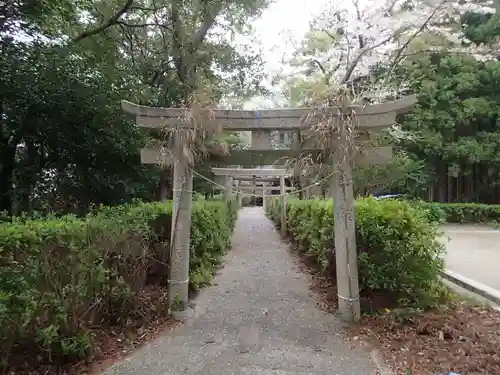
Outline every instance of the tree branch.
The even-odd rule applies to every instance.
[[[346,62],[346,69],[349,67],[351,59],[351,55],[352,47],[351,42],[349,38],[349,36],[346,32],[345,37],[347,45]]]
[[[397,52],[394,58],[393,62],[390,67],[387,78],[394,70],[404,56],[401,56],[405,50],[414,39],[426,28],[434,16],[441,7],[445,2],[447,0],[443,0],[431,13],[424,22],[412,35],[403,45]]]
[[[392,15],[396,4],[397,2],[397,0],[392,0],[392,1],[389,5],[388,10],[387,8],[387,13],[390,15]]]
[[[353,0],[352,2],[355,8],[356,12],[356,16],[358,21],[361,21],[362,17],[361,16],[361,12],[359,6],[359,1],[357,0]],[[359,45],[359,48],[362,49],[366,46],[365,37],[361,34],[360,33],[357,37]]]
[[[216,18],[219,14],[222,9],[222,3],[218,2],[211,10],[207,0],[205,2],[205,13],[203,21],[199,29],[195,33],[193,38],[192,43],[193,52],[196,51],[203,42],[209,30],[213,25]]]
[[[111,27],[120,23],[120,18],[128,11],[129,11],[132,6],[134,0],[127,0],[125,4],[112,16],[105,22],[99,26],[92,29],[87,30],[81,33],[71,40],[73,43],[77,43],[87,38],[101,33]]]
[[[392,35],[372,45],[368,46],[367,46],[361,50],[349,65],[346,70],[346,73],[343,80],[342,79],[342,83],[344,83],[348,82],[352,75],[355,69],[360,62],[364,55],[378,47],[388,42],[395,37]]]
[[[155,22],[149,23],[134,23],[132,24],[117,20],[116,25],[120,25],[131,28],[136,28],[151,27],[155,27],[164,28],[168,30],[170,30],[172,29],[168,26],[164,24]]]
[[[313,59],[310,61],[318,66],[318,67],[322,72],[326,77],[329,74],[326,71],[326,70],[321,63],[321,62],[315,59]]]
[[[178,5],[176,1],[172,1],[170,14],[172,26],[173,27],[172,34],[172,52],[174,60],[178,75],[182,82],[184,78],[182,73],[183,69],[183,63],[182,58],[183,50],[182,52],[183,45],[183,41],[181,37],[182,28],[182,24],[180,18],[179,3]]]
[[[155,12],[161,9],[165,9],[169,7],[168,3],[167,5],[157,7],[156,5],[153,7],[146,7],[138,5],[134,5],[129,8],[129,10],[141,10],[145,12]]]
[[[310,61],[314,64],[316,64],[323,74],[324,78],[324,81],[326,85],[329,85],[330,81],[330,78],[332,74],[332,72],[327,72],[327,71],[324,67],[319,60],[313,59]],[[341,63],[337,64],[340,65],[340,64]]]
[[[328,36],[334,41],[335,41],[338,39],[326,29],[323,29],[323,32]]]

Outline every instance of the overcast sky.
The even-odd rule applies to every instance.
[[[311,20],[324,9],[326,4],[331,0],[276,0],[263,13],[262,17],[254,23],[257,38],[260,40],[262,46],[264,59],[266,63],[266,71],[270,73],[279,70],[281,61],[284,55],[288,55],[293,52],[295,43],[299,42],[307,31]],[[244,106],[248,108],[264,105],[261,100],[253,100]]]
[[[262,17],[254,23],[257,36],[262,42],[264,49],[265,55],[269,68],[279,68],[279,63],[284,53],[293,51],[293,44],[289,39],[294,39],[299,42],[309,27],[309,22],[313,19],[314,15],[319,13],[324,9],[327,2],[333,0],[276,0],[263,13]]]

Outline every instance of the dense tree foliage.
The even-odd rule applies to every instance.
[[[401,65],[400,77],[410,82],[409,89],[418,94],[418,104],[413,111],[402,119],[402,128],[407,131],[407,136],[401,139],[400,145],[409,152],[413,160],[422,162],[425,166],[425,178],[410,192],[432,200],[445,201],[478,201],[491,203],[500,201],[500,129],[499,125],[500,111],[500,62],[493,60],[480,61],[467,54],[459,54],[443,51],[416,57],[408,64]],[[463,18],[466,23],[465,34],[475,43],[488,43],[499,36],[498,16],[489,14],[468,14]]]
[[[412,112],[399,119],[402,126],[382,141],[396,146],[394,161],[387,165],[357,170],[354,175],[358,194],[393,192],[404,192],[430,200],[447,201],[477,201],[495,203],[500,201],[500,171],[499,167],[500,145],[499,111],[500,105],[498,47],[500,32],[500,16],[489,1],[439,4],[418,21],[407,17],[408,9],[403,5],[398,13],[394,11],[393,2],[382,12],[376,7],[364,7],[353,1],[356,12],[347,9],[340,13],[325,11],[322,21],[314,23],[289,62],[291,73],[283,79],[284,94],[292,105],[314,102],[329,97],[343,87],[350,93],[352,101],[363,103],[384,100],[403,94],[416,93],[419,102]],[[422,8],[422,4],[415,2],[416,6]]]
[[[259,14],[267,1],[218,0],[204,1],[172,0],[124,0],[102,1],[98,0],[7,1],[0,5],[0,208],[12,213],[47,211],[85,213],[92,204],[113,204],[129,201],[132,197],[153,198],[157,181],[168,180],[168,173],[160,180],[158,168],[140,166],[139,150],[147,139],[120,110],[120,100],[126,99],[149,105],[176,106],[185,101],[201,82],[210,89],[212,100],[217,101],[224,97],[246,97],[258,90],[262,72],[259,55],[250,46],[237,48],[230,42],[231,35],[250,32],[246,25],[249,18]]]
[[[0,78],[2,89],[0,93],[2,106],[1,148],[2,162],[1,179],[2,209],[12,210],[12,201],[17,203],[16,211],[52,208],[59,210],[66,210],[74,206],[81,213],[92,201],[95,194],[102,203],[112,204],[120,202],[139,192],[133,182],[140,180],[146,173],[138,164],[138,151],[142,138],[134,126],[120,114],[118,106],[122,96],[128,96],[129,88],[121,86],[113,78],[68,59],[61,50],[47,51],[45,46],[35,43],[28,45],[6,43],[1,56],[2,73]]]

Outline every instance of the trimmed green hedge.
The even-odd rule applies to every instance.
[[[355,209],[356,217],[360,290],[378,290],[392,293],[402,304],[423,306],[432,302],[440,273],[443,269],[443,262],[439,256],[445,248],[438,242],[438,226],[427,219],[427,213],[412,206],[406,202],[393,200],[384,200],[378,201],[372,198],[357,200]],[[333,205],[331,200],[289,200],[287,204],[287,230],[301,251],[314,258],[325,272],[330,264],[334,265],[335,261],[332,256],[332,249],[334,245],[333,230]],[[268,215],[279,226],[280,209],[279,201],[275,200],[268,205]]]
[[[60,218],[47,218],[42,220],[16,219],[0,225],[0,365],[5,369],[9,364],[9,354],[14,350],[40,348],[38,354],[61,360],[65,358],[84,357],[91,348],[91,338],[88,327],[114,324],[136,318],[140,305],[139,292],[146,285],[151,268],[160,266],[162,272],[166,267],[161,261],[160,252],[167,246],[170,235],[171,202],[158,203],[138,203],[109,208],[101,208],[84,219],[68,216]],[[198,201],[193,204],[190,261],[190,281],[192,289],[196,289],[210,282],[214,268],[218,265],[229,246],[237,211],[236,205],[209,201]],[[168,307],[158,306],[158,315],[165,314]]]
[[[427,202],[417,202],[416,205],[427,210],[431,219],[452,223],[481,223],[496,222],[500,221],[500,205],[494,205],[471,203],[449,203]]]

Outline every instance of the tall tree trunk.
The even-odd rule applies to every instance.
[[[171,170],[167,168],[163,167],[160,174],[160,180],[158,185],[157,198],[159,201],[163,201],[167,200],[172,199],[173,195],[172,189],[171,186]]]
[[[433,202],[434,200],[435,195],[434,192],[435,191],[434,184],[431,184],[431,185],[428,191],[428,201]]]
[[[20,214],[24,212],[30,213],[33,208],[33,202],[32,195],[42,169],[43,165],[37,149],[32,143],[28,142],[26,143],[27,155],[26,163],[23,167],[23,172],[27,172],[22,174],[22,181],[18,181],[20,192],[17,196],[19,197],[16,206],[16,214]]]
[[[438,202],[446,202],[447,194],[447,175],[448,173],[446,164],[442,161],[440,160],[437,165],[437,198]]]
[[[13,215],[13,199],[12,195],[13,191],[13,176],[15,168],[15,162],[16,146],[9,146],[3,151],[1,155],[0,176],[0,211],[7,211],[8,215]]]
[[[453,177],[449,175],[447,177],[447,197],[446,202],[453,202]]]

